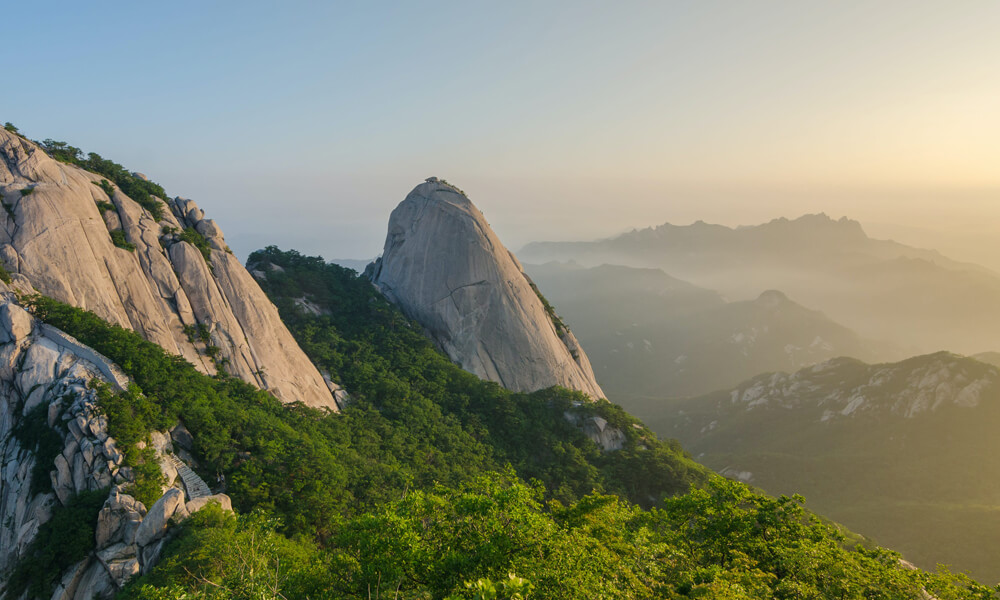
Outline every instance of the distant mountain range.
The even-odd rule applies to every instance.
[[[593,242],[541,242],[529,244],[518,254],[524,262],[537,263],[572,260],[586,266],[612,264],[661,269],[675,277],[718,292],[729,299],[752,299],[769,289],[777,289],[805,305],[817,309],[867,339],[885,339],[909,349],[911,354],[945,349],[963,353],[994,351],[1000,332],[1000,276],[980,266],[953,261],[936,252],[867,237],[859,222],[843,218],[836,221],[821,213],[792,220],[780,218],[758,226],[732,228],[700,222],[687,226],[663,225]]]
[[[887,345],[865,340],[847,328],[787,298],[782,292],[771,290],[750,301],[726,302],[719,293],[671,277],[659,269],[604,265],[586,269],[576,263],[552,263],[525,266],[528,273],[587,348],[599,380],[611,397],[639,415],[655,415],[663,398],[701,394],[731,386],[760,372],[796,369],[842,355],[867,360],[881,360],[902,356]]]
[[[729,390],[694,398],[664,401],[657,416],[646,421],[660,435],[679,439],[696,459],[728,476],[750,482],[773,494],[804,494],[813,509],[898,550],[921,566],[933,566],[934,561],[948,563],[985,581],[1000,581],[1000,523],[995,516],[1000,508],[1000,437],[995,434],[1000,418],[1000,369],[979,360],[941,352],[890,364],[869,365],[853,359],[839,358],[791,374],[779,373],[756,376]]]

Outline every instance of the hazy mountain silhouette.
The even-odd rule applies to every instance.
[[[950,260],[937,252],[869,238],[858,222],[844,218],[836,221],[821,213],[792,220],[780,218],[758,226],[732,228],[698,222],[688,226],[661,225],[594,242],[542,242],[529,244],[519,254],[525,262],[574,261],[589,266],[607,263],[660,268],[675,276],[733,299],[752,299],[768,289],[779,289],[803,304],[817,309],[866,338],[887,340],[910,348],[913,353],[945,349],[967,353],[992,350],[1000,334],[1000,276],[980,266]]]
[[[791,370],[846,355],[866,360],[882,360],[900,355],[886,345],[868,341],[823,315],[793,302],[779,291],[769,290],[754,300],[728,303],[717,293],[666,275],[662,270],[605,265],[587,269],[574,263],[553,263],[526,266],[526,270],[574,330],[589,352],[597,376],[610,395],[638,414],[654,414],[661,398],[701,394],[727,387],[764,371]]]

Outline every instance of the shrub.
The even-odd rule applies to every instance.
[[[19,420],[13,429],[13,434],[22,447],[34,453],[35,457],[31,480],[30,495],[52,491],[52,485],[49,473],[54,467],[54,460],[62,451],[64,445],[62,435],[48,426],[48,405],[43,403],[33,408],[29,413]]]
[[[132,243],[127,241],[124,231],[120,230],[115,230],[110,232],[110,234],[113,244],[117,247],[135,252],[136,246]]]
[[[23,197],[31,195],[33,193],[34,189],[33,187],[25,187],[27,188],[22,188],[20,191],[21,196]]]
[[[206,262],[206,263],[211,264],[211,248],[206,238],[199,232],[195,229],[189,227],[184,229],[180,236],[180,240],[190,243],[200,251]]]
[[[17,134],[19,133],[19,129],[9,122],[4,123],[4,129],[9,132]]]
[[[2,281],[8,285],[12,283],[12,279],[10,274],[1,262],[0,264],[0,281]]]
[[[103,179],[99,182],[91,182],[103,190],[110,200],[114,195],[114,187],[107,179]]]
[[[29,598],[49,598],[64,571],[87,556],[95,544],[95,528],[98,514],[107,496],[107,489],[82,492],[69,501],[67,506],[55,505],[50,520],[40,526],[36,535],[10,573],[5,598],[17,598],[27,590]]]

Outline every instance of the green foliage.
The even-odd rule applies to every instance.
[[[24,197],[31,195],[34,191],[34,187],[26,187],[19,190],[21,196]]]
[[[224,512],[215,504],[196,513],[181,525],[179,535],[164,549],[164,557],[151,575],[131,583],[119,597],[125,600],[240,599],[253,600],[264,598],[332,598],[330,591],[329,574],[324,556],[310,542],[285,538],[277,533],[278,522],[259,511],[239,517]]]
[[[63,450],[63,437],[55,430],[48,426],[48,405],[43,403],[36,406],[20,419],[14,427],[12,433],[22,447],[34,453],[35,459],[31,474],[30,495],[52,491],[52,485],[49,473],[54,467],[54,460]]]
[[[375,480],[367,471],[391,470],[393,465],[371,465],[357,455],[356,448],[366,448],[364,439],[370,436],[365,419],[351,420],[325,416],[322,412],[299,405],[284,406],[271,395],[233,378],[213,378],[202,374],[180,357],[167,354],[162,348],[121,327],[110,325],[93,314],[38,295],[24,299],[25,305],[40,319],[59,328],[118,363],[137,385],[123,395],[102,394],[99,404],[108,417],[109,432],[129,450],[152,430],[164,428],[182,419],[195,438],[195,452],[207,473],[225,473],[228,491],[238,509],[248,512],[258,506],[281,516],[287,531],[314,535],[322,539],[329,535],[333,516],[359,504],[351,489],[357,489],[362,497]],[[346,472],[356,473],[349,485]],[[398,490],[407,483],[400,480]]]
[[[200,251],[206,262],[206,263],[211,264],[211,248],[206,238],[194,228],[188,227],[183,230],[180,236],[180,240],[190,243]]]
[[[5,130],[9,132],[17,134],[19,133],[19,129],[16,127],[10,122],[5,122],[4,127]]]
[[[173,424],[153,401],[146,397],[137,386],[131,384],[125,392],[118,392],[112,389],[109,384],[95,380],[90,384],[97,390],[97,404],[100,411],[108,419],[108,434],[117,441],[117,447],[125,455],[125,463],[132,468],[135,480],[130,493],[149,508],[161,495],[165,480],[152,447],[148,445],[150,431],[168,429]],[[139,449],[139,442],[147,442],[146,448]]]
[[[66,569],[86,557],[95,545],[95,527],[98,514],[108,494],[107,489],[93,491],[85,491],[72,498],[66,506],[56,504],[52,510],[51,518],[39,527],[37,534],[25,550],[9,575],[5,598],[17,598],[27,590],[29,598],[46,598],[50,597],[62,574]]]
[[[113,199],[114,195],[114,188],[112,184],[107,179],[103,179],[98,182],[91,182],[103,190],[109,199]]]
[[[99,405],[108,417],[109,431],[129,453],[150,431],[182,419],[195,436],[195,451],[208,473],[224,472],[231,497],[244,516],[235,517],[211,507],[186,520],[153,572],[132,582],[122,596],[145,600],[288,598],[773,598],[910,599],[927,589],[943,600],[995,597],[994,591],[947,572],[935,575],[903,567],[894,552],[847,545],[841,532],[804,512],[799,498],[766,498],[739,484],[708,475],[683,456],[677,444],[660,442],[618,407],[557,388],[531,394],[513,394],[463,372],[432,348],[416,327],[376,295],[368,283],[314,259],[272,253],[254,258],[282,260],[286,276],[266,283],[303,345],[351,389],[356,401],[339,416],[279,402],[272,396],[234,378],[211,378],[130,331],[108,324],[92,314],[37,295],[24,300],[34,314],[116,361],[137,384],[120,395],[98,386]],[[622,451],[602,453],[562,413],[601,417],[627,435]],[[307,295],[331,311],[324,321],[300,314],[286,298]],[[153,463],[141,455],[128,459],[140,465]],[[622,498],[630,498],[652,508],[648,511]],[[678,497],[693,482],[700,486]]]
[[[515,394],[463,371],[434,347],[419,327],[383,298],[369,282],[347,269],[310,257],[272,247],[253,253],[247,264],[276,264],[284,270],[270,270],[261,285],[278,307],[283,320],[311,359],[351,392],[357,410],[375,410],[398,428],[432,431],[438,418],[459,424],[464,431],[489,448],[493,464],[512,464],[522,477],[540,479],[554,497],[568,503],[594,490],[618,493],[648,507],[662,496],[680,493],[705,480],[706,471],[685,456],[676,442],[662,442],[617,406],[604,401],[592,402],[580,393],[555,387],[530,394]],[[568,411],[582,419],[602,417],[627,436],[623,450],[604,453],[564,416]],[[326,311],[317,316],[300,310],[295,301],[304,296]]]
[[[489,579],[481,578],[473,582],[465,582],[467,590],[466,595],[450,595],[447,600],[459,600],[466,597],[472,600],[524,600],[528,598],[533,588],[530,582],[511,573],[505,578],[501,579],[496,583]]]
[[[568,330],[564,323],[555,311],[554,307],[549,302],[542,294],[534,282],[529,281],[530,286],[543,305],[546,312],[553,324],[558,335],[562,337]]]
[[[236,518],[211,507],[187,520],[153,572],[131,583],[121,597],[138,600],[198,598],[324,598],[569,599],[704,598],[756,600],[805,598],[907,600],[921,597],[924,588],[943,600],[997,598],[996,591],[950,573],[930,574],[904,567],[896,554],[882,549],[846,548],[838,531],[805,514],[798,499],[763,497],[741,484],[714,477],[707,487],[646,512],[613,496],[589,495],[570,505],[543,501],[544,490],[524,483],[510,470],[478,477],[457,488],[440,486],[416,491],[359,515],[340,520],[336,535],[323,549],[305,540],[283,538],[277,523],[262,512]]]
[[[453,184],[444,179],[439,178],[439,182],[452,188],[457,192],[462,195],[468,197],[464,191]]]
[[[113,243],[117,247],[135,252],[136,246],[132,243],[127,241],[125,234],[123,230],[114,230],[109,233]]]
[[[12,279],[10,274],[2,263],[0,263],[0,280],[7,284],[12,284]]]
[[[163,188],[157,184],[134,175],[122,166],[95,153],[88,153],[85,158],[80,149],[63,142],[46,139],[39,144],[51,157],[62,162],[75,165],[89,171],[103,176],[112,182],[125,194],[144,208],[157,220],[163,219],[164,203],[159,199],[166,199],[167,195]]]
[[[105,193],[109,200],[114,198],[114,187],[108,180],[103,179],[98,182],[91,182],[95,185],[101,188]],[[98,200],[95,202],[102,212],[111,211],[115,211],[118,209],[110,202]]]
[[[210,330],[209,327],[199,322],[197,325],[185,325],[183,331],[190,342],[193,343],[197,340],[207,345],[211,340]]]

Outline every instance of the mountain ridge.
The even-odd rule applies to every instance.
[[[280,321],[276,310],[226,245],[220,228],[192,200],[149,196],[140,204],[107,178],[74,165],[80,151],[53,142],[54,153],[68,162],[53,160],[40,146],[10,131],[0,129],[0,200],[6,209],[0,216],[0,256],[7,271],[38,292],[94,312],[111,322],[136,331],[172,353],[181,356],[209,375],[223,370],[274,393],[282,399],[337,410],[331,391]],[[91,154],[96,165],[114,164]]]
[[[593,242],[538,242],[524,246],[520,255],[527,263],[574,260],[586,266],[608,263],[627,266],[660,268],[675,277],[718,292],[732,300],[754,299],[766,289],[779,289],[800,302],[820,311],[866,338],[884,340],[917,354],[946,349],[965,354],[992,350],[1000,333],[1000,314],[993,308],[1000,303],[1000,274],[975,264],[953,261],[934,251],[868,237],[858,222],[844,218],[836,221],[824,215],[807,215],[794,220],[776,219],[761,225],[737,228],[705,224],[684,226],[663,225]]]

